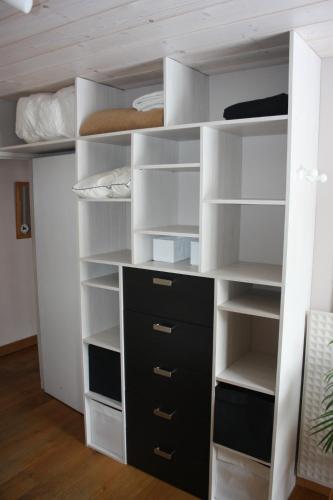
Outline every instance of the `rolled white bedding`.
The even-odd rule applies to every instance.
[[[16,114],[16,135],[20,138],[29,143],[66,137],[70,138],[75,136],[75,87],[72,86],[62,89],[55,93],[40,93],[18,99]]]

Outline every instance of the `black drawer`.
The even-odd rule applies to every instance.
[[[190,323],[209,326],[213,326],[214,280],[207,278],[188,276],[170,273],[156,272],[132,268],[124,268],[124,305],[125,309],[159,316]]]
[[[126,387],[127,391],[143,396],[148,395],[152,397],[160,396],[168,405],[182,404],[186,405],[195,399],[197,402],[197,411],[202,414],[206,414],[210,410],[211,398],[211,376],[188,370],[184,368],[180,368],[175,364],[167,366],[160,362],[160,357],[155,359],[149,352],[145,358],[140,358],[134,353],[130,355],[126,354],[125,368],[126,372]]]
[[[215,389],[214,441],[229,448],[233,449],[270,463],[271,455],[274,409],[274,397],[272,396],[226,384],[219,384]]]
[[[180,447],[173,448],[170,444],[150,437],[146,438],[145,429],[140,433],[137,432],[133,435],[128,435],[127,458],[129,464],[138,468],[152,475],[192,494],[202,499],[208,498],[209,476],[209,455],[206,460],[202,460],[193,455],[188,449]]]
[[[185,449],[190,453],[199,458],[207,460],[209,456],[210,440],[210,430],[211,422],[210,415],[211,413],[209,407],[202,417],[202,411],[197,411],[198,402],[194,399],[186,404],[177,404],[171,405],[164,400],[163,396],[157,395],[154,397],[144,397],[131,393],[126,393],[126,400],[127,422],[127,432],[128,442],[134,446],[136,442],[136,436],[141,435],[144,431],[145,438],[149,437],[156,441],[167,443],[169,447]]]
[[[212,355],[213,333],[212,328],[186,323],[175,320],[165,320],[158,316],[147,315],[131,311],[125,311],[125,347],[126,357],[133,355],[140,359],[149,358],[152,364],[160,363],[167,366],[175,365],[174,366],[187,368],[188,370],[195,371],[211,375],[212,367]]]

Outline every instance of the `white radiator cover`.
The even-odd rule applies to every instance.
[[[320,414],[322,407],[321,403],[324,396],[324,376],[333,366],[333,346],[328,346],[329,342],[333,339],[333,314],[319,311],[311,311],[308,316],[308,322],[306,346],[303,395],[301,425],[300,444],[298,468],[298,475],[303,478],[316,482],[329,487],[333,487],[333,455],[325,454],[318,445],[321,434],[311,436],[311,428],[314,423],[314,419]]]

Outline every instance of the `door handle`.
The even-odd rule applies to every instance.
[[[175,450],[170,451],[166,451],[162,449],[158,446],[156,446],[153,451],[154,451],[154,454],[167,460],[172,460],[173,457],[175,453]]]
[[[169,325],[165,325],[158,323],[154,323],[153,326],[153,330],[159,332],[163,333],[170,334],[172,333],[175,327],[174,325],[170,326]]]
[[[159,408],[154,408],[153,413],[155,416],[171,421],[174,416],[176,412],[176,410],[175,410],[168,412],[162,410],[158,407]]]
[[[162,376],[168,378],[172,378],[172,377],[176,372],[177,371],[176,369],[168,370],[160,367],[160,366],[157,366],[153,367],[153,373],[156,375]]]
[[[156,285],[162,286],[171,287],[174,281],[175,280],[161,278],[157,277],[153,277],[153,284]]]

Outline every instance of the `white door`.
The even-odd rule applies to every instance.
[[[42,377],[45,391],[75,409],[82,412],[83,404],[81,357],[80,310],[79,297],[78,220],[77,202],[71,190],[75,180],[75,154],[68,154],[59,156],[38,158],[33,161],[34,208],[35,226],[38,298],[39,307]]]

